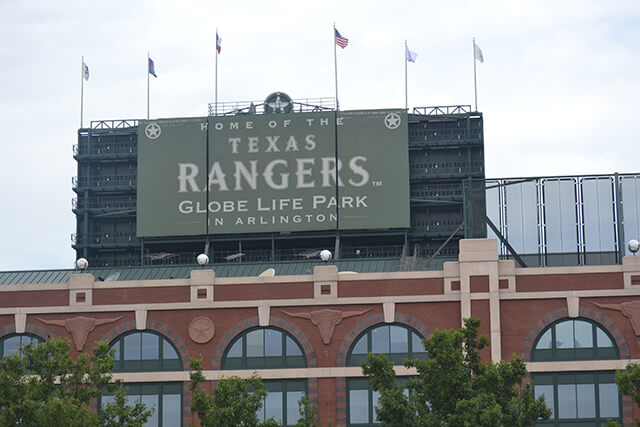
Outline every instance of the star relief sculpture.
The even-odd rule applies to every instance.
[[[401,120],[400,116],[396,113],[390,113],[385,116],[384,120],[385,126],[389,129],[395,129],[399,127],[400,126]]]
[[[161,129],[159,125],[155,123],[149,123],[145,128],[145,135],[150,139],[155,139],[159,137],[161,133]]]

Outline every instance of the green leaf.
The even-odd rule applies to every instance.
[[[489,344],[487,337],[478,335],[480,320],[471,318],[465,320],[463,328],[456,330],[437,330],[423,342],[428,355],[428,360],[413,359],[404,361],[404,366],[417,369],[418,376],[409,380],[405,386],[398,385],[392,363],[383,355],[369,355],[362,365],[364,375],[369,377],[373,389],[380,392],[376,413],[383,426],[476,426],[529,426],[539,418],[547,419],[552,412],[545,407],[543,399],[534,400],[532,386],[523,382],[528,376],[524,362],[515,355],[510,362],[504,361],[497,363],[482,361],[479,352]]]

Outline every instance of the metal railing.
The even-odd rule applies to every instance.
[[[482,139],[482,133],[480,129],[471,129],[469,133],[464,129],[457,129],[459,128],[438,130],[412,129],[410,126],[409,131],[409,139],[410,145],[424,145],[424,143],[428,143],[433,144],[438,142],[451,144],[456,143],[458,144],[463,143],[479,143]]]
[[[102,233],[90,233],[86,234],[78,233],[71,234],[72,245],[82,245],[86,244],[90,245],[103,244],[140,244],[140,239],[136,236],[135,232],[132,233],[128,232],[106,232]]]
[[[457,176],[480,175],[483,173],[483,162],[450,162],[446,161],[444,162],[414,163],[410,164],[409,169],[410,179],[427,178],[449,176],[453,177]]]
[[[90,148],[83,145],[74,144],[73,149],[73,156],[84,155],[98,155],[121,154],[128,154],[137,155],[137,144],[133,143],[129,143],[125,144],[91,145]]]
[[[419,107],[414,107],[412,112],[417,115],[436,116],[462,114],[467,114],[472,112],[471,105],[455,105],[453,106],[441,106]]]
[[[259,101],[217,102],[217,109],[215,103],[208,104],[208,112],[209,116],[223,116],[243,114],[265,114],[265,104],[262,100]],[[292,112],[306,112],[329,111],[335,110],[335,98],[304,98],[292,100],[293,106]]]
[[[84,199],[72,198],[72,209],[75,210],[89,209],[104,210],[113,210],[130,209],[135,210],[136,206],[136,199],[134,195],[131,200],[124,198],[115,196],[113,197],[105,197]]]
[[[124,176],[106,176],[86,178],[84,177],[72,177],[72,185],[73,189],[84,188],[86,187],[99,188],[128,187],[135,187],[137,184],[137,177],[134,175],[126,175]]]
[[[139,121],[136,119],[121,119],[117,120],[107,120],[91,121],[91,129],[97,130],[100,129],[119,129],[135,127],[137,126]]]
[[[614,174],[607,175],[573,176],[491,179],[486,180],[486,196],[487,216],[504,239],[498,247],[501,256],[512,256],[506,242],[525,260],[530,259],[532,265],[546,266],[555,265],[591,265],[620,263],[623,256],[628,255],[627,240],[640,238],[640,174]],[[496,232],[489,229],[488,237],[497,237]]]

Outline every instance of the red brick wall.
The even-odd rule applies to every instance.
[[[516,285],[517,292],[548,291],[584,290],[621,289],[624,287],[622,273],[584,273],[580,274],[533,275],[527,275],[517,276]]]
[[[0,308],[11,307],[35,307],[58,306],[65,306],[69,305],[69,290],[52,290],[50,291],[30,291],[4,292],[0,293]]]
[[[286,299],[303,298],[313,298],[314,294],[313,285],[312,281],[302,283],[260,284],[244,284],[216,286],[214,289],[214,299],[217,301],[231,301],[254,300]]]
[[[440,278],[430,278],[426,279],[399,279],[395,280],[355,281],[340,281],[338,288],[338,297],[384,296],[403,295],[432,295],[444,293],[444,280]]]
[[[137,288],[127,288],[93,289],[93,305],[124,304],[160,303],[183,302],[190,302],[190,288],[185,286],[175,287],[159,287]]]

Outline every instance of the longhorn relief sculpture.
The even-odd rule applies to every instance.
[[[616,310],[622,312],[630,321],[636,336],[640,336],[640,300],[636,300],[617,304],[600,304],[595,302],[591,302],[598,307],[607,309]]]
[[[83,351],[84,346],[89,333],[93,331],[95,327],[115,322],[126,316],[123,315],[115,318],[100,319],[83,317],[82,316],[63,320],[47,320],[40,318],[36,319],[42,322],[42,323],[64,327],[71,334],[76,348],[79,352]]]
[[[335,328],[343,319],[361,315],[373,309],[373,307],[362,311],[342,311],[326,309],[319,310],[306,313],[292,313],[282,310],[282,312],[291,317],[302,318],[310,320],[315,325],[318,327],[323,343],[327,346],[330,342]]]

